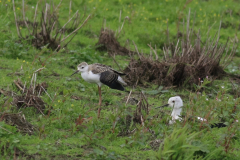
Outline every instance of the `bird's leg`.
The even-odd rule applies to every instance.
[[[101,94],[101,87],[98,86],[99,96],[99,105],[98,114],[98,118],[100,118],[101,105],[102,101]]]
[[[100,107],[102,102],[101,93],[101,87],[98,86],[99,98],[99,105]]]

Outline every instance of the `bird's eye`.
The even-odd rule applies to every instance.
[[[84,67],[81,67],[82,70]]]
[[[175,101],[171,101],[174,103],[175,103]]]

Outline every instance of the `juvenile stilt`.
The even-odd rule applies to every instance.
[[[168,102],[169,103],[162,106],[161,107],[163,107],[169,106],[173,108],[173,109],[171,114],[172,120],[169,121],[169,124],[171,124],[175,123],[176,120],[178,120],[182,121],[181,114],[183,105],[183,101],[182,100],[179,96],[177,96],[169,98]],[[211,129],[212,128],[220,128],[228,126],[221,122],[218,123],[216,123],[210,124]],[[202,121],[207,122],[207,119],[199,117],[194,117],[197,118],[199,121],[204,122]],[[238,122],[238,120],[235,120],[235,122]],[[155,108],[161,108],[159,107],[157,107]],[[193,120],[191,119],[193,118],[189,119],[189,120]]]
[[[85,62],[81,62],[77,67],[77,71],[74,72],[71,76],[75,74],[80,72],[83,79],[88,82],[91,83],[96,83],[98,86],[99,98],[98,119],[100,116],[101,106],[102,102],[101,91],[101,87],[103,84],[106,85],[112,89],[121,90],[119,91],[124,91],[124,89],[123,85],[127,85],[121,77],[122,76],[126,74],[117,71],[108,66],[102,64],[96,63],[89,65]]]

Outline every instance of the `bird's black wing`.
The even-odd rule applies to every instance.
[[[221,122],[219,123],[210,124],[210,127],[213,128],[220,128],[227,127],[227,125]]]
[[[111,70],[109,71],[105,71],[100,74],[100,82],[110,87],[110,88],[119,90],[124,91],[124,87],[118,82],[118,75],[112,71]]]

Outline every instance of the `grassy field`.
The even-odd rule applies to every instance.
[[[177,43],[177,31],[186,31],[186,23],[189,12],[191,16],[189,24],[196,33],[200,30],[202,41],[207,41],[207,33],[210,27],[209,37],[213,37],[218,30],[221,21],[221,28],[219,42],[223,45],[229,37],[231,42],[239,39],[240,22],[239,17],[240,13],[239,0],[189,0],[139,1],[115,0],[111,1],[99,0],[73,0],[69,11],[69,1],[64,0],[57,11],[60,26],[64,25],[73,14],[78,10],[81,15],[92,15],[87,23],[83,26],[65,49],[61,49],[57,52],[44,47],[40,50],[35,48],[24,39],[20,44],[15,24],[12,0],[1,0],[0,5],[0,89],[6,91],[12,91],[18,95],[23,93],[15,84],[18,79],[24,84],[26,88],[30,86],[35,71],[44,68],[36,74],[36,84],[47,82],[47,91],[38,96],[45,102],[43,113],[39,113],[35,107],[15,107],[14,102],[14,95],[6,96],[1,91],[0,98],[0,159],[152,159],[206,159],[213,160],[234,159],[238,160],[240,156],[240,133],[239,124],[233,121],[239,118],[240,101],[239,78],[228,76],[217,79],[204,80],[203,84],[187,84],[181,87],[168,87],[147,82],[147,86],[126,86],[126,92],[113,90],[106,86],[102,87],[103,104],[100,119],[97,118],[98,98],[97,85],[85,82],[80,75],[70,76],[75,70],[78,64],[85,61],[89,64],[94,63],[102,63],[108,65],[117,70],[124,70],[132,59],[128,56],[115,55],[116,64],[113,59],[106,51],[97,51],[95,45],[98,41],[102,25],[114,31],[118,31],[127,15],[128,17],[117,39],[122,46],[135,50],[132,40],[140,51],[146,56],[151,52],[148,44],[156,45],[158,56],[164,57],[163,46],[169,42]],[[176,95],[181,96],[184,102],[183,113],[188,116],[199,116],[208,119],[208,123],[182,121],[177,121],[174,125],[169,125],[171,108],[154,109],[166,103],[169,98]],[[137,104],[131,103],[126,104],[130,89],[132,92],[131,97],[140,100],[143,91],[149,105],[149,114],[143,113],[145,121],[143,125],[132,121],[128,122],[128,116],[134,116]],[[19,132],[20,128],[17,128],[14,121],[4,121],[4,115],[18,113],[34,126],[35,130],[29,134]],[[233,59],[224,71],[230,75],[240,75],[240,53],[239,46]],[[27,18],[33,22],[35,9],[38,1],[25,0],[25,13]],[[17,18],[22,16],[22,1],[17,0],[15,4]],[[210,123],[215,123],[221,121],[228,126],[223,128],[210,128]],[[40,0],[37,22],[45,3]],[[21,25],[20,29],[23,35],[27,35],[29,30]],[[53,2],[55,6],[61,1],[57,0]],[[189,89],[189,85],[193,85],[195,89]],[[119,18],[121,10],[121,21]]]

